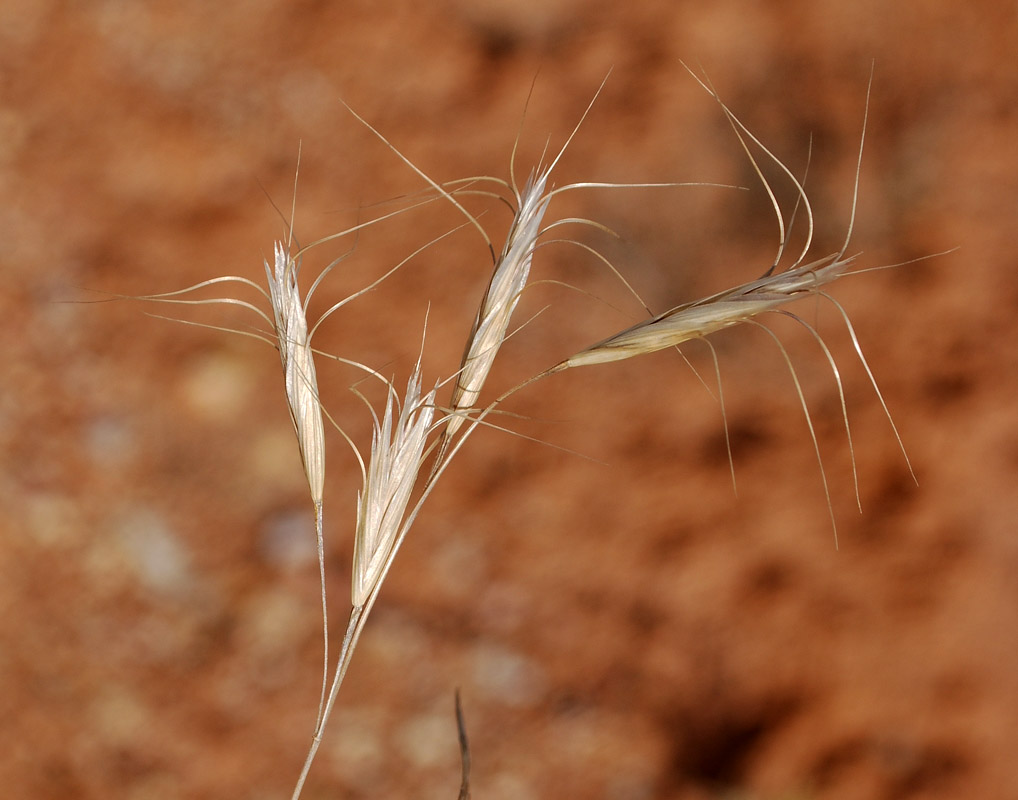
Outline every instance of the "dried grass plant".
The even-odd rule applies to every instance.
[[[566,370],[617,361],[699,340],[736,325],[763,327],[780,348],[805,416],[834,527],[833,506],[811,414],[792,360],[776,335],[760,319],[778,313],[803,325],[818,343],[836,382],[854,475],[855,459],[843,385],[833,354],[816,328],[786,307],[797,300],[815,296],[829,302],[846,327],[853,346],[900,445],[901,440],[845,308],[828,292],[832,284],[851,272],[856,257],[847,253],[854,225],[864,134],[860,138],[851,213],[844,242],[838,252],[808,261],[814,230],[813,210],[803,184],[722,102],[706,79],[698,79],[720,106],[772,205],[780,232],[776,258],[754,270],[760,277],[696,301],[684,303],[611,334],[546,369],[535,366],[532,378],[482,405],[480,401],[494,362],[509,334],[520,296],[527,288],[539,243],[548,231],[573,222],[603,228],[591,220],[568,218],[545,222],[554,196],[577,189],[671,187],[688,184],[611,184],[579,181],[554,189],[549,178],[591,107],[547,166],[537,163],[520,189],[515,177],[517,146],[512,147],[508,180],[477,176],[443,183],[430,177],[358,115],[352,112],[427,184],[426,192],[398,209],[301,248],[295,245],[291,212],[287,241],[275,243],[273,263],[265,262],[268,290],[246,277],[218,277],[177,292],[148,296],[147,300],[173,303],[237,305],[254,312],[268,330],[238,332],[266,340],[278,350],[283,368],[285,393],[315,513],[322,605],[324,652],[322,691],[310,748],[291,797],[300,797],[358,641],[388,571],[428,496],[473,432],[514,393]],[[422,202],[450,202],[482,236],[492,256],[492,271],[464,345],[462,361],[433,383],[423,378],[424,341],[404,391],[375,368],[341,356],[320,353],[312,348],[312,337],[323,321],[388,278],[446,233],[423,246],[365,288],[330,307],[313,325],[307,321],[308,301],[338,262],[328,263],[301,297],[299,281],[302,258],[320,245],[395,218]],[[351,446],[362,475],[355,520],[350,615],[338,658],[330,664],[324,524],[325,464],[324,419],[332,423]],[[357,445],[329,415],[318,388],[316,358],[327,357],[355,367],[384,387],[385,403],[379,411],[355,388],[371,414],[373,434],[367,451]],[[498,198],[510,206],[513,217],[505,242],[497,252],[483,226],[461,201],[476,195]],[[757,160],[769,160],[793,186],[798,199],[790,215],[781,207]],[[225,284],[252,289],[269,303],[269,313],[250,301],[235,297],[194,298],[193,293]],[[799,209],[806,219],[805,243],[790,265],[783,264],[791,224]],[[607,266],[629,288],[620,270],[587,245],[573,242]],[[452,384],[448,405],[438,405],[438,391]],[[468,788],[465,742],[463,797]],[[723,393],[717,372],[718,397],[724,417]],[[715,370],[719,359],[711,347]]]

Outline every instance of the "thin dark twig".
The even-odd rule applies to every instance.
[[[470,770],[471,764],[469,746],[462,708],[460,692],[457,687],[455,694],[455,709],[461,760],[461,783],[458,800],[470,800]]]

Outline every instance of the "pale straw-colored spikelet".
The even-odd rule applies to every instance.
[[[537,173],[532,173],[526,183],[503,250],[498,259],[490,282],[485,292],[469,337],[459,373],[456,378],[450,405],[450,418],[443,437],[445,444],[452,438],[467,419],[463,412],[472,408],[477,401],[499,349],[506,337],[510,321],[528,279],[534,252],[541,229],[541,224],[551,198],[544,190],[550,169]]]
[[[284,384],[288,407],[298,442],[302,462],[315,510],[315,525],[321,589],[323,632],[323,674],[318,716],[320,721],[324,710],[328,677],[329,645],[328,607],[326,590],[323,510],[325,459],[324,427],[317,378],[304,306],[299,293],[298,283],[299,263],[291,257],[289,247],[277,241],[274,250],[274,267],[264,260],[277,344],[284,372]]]
[[[702,339],[720,330],[741,324],[750,324],[762,328],[777,344],[789,369],[807,424],[819,467],[836,541],[837,533],[832,502],[817,437],[802,387],[791,360],[777,336],[758,321],[758,317],[771,312],[781,313],[801,323],[819,344],[831,368],[838,390],[852,464],[857,503],[861,509],[853,448],[844,392],[839,372],[830,349],[813,326],[783,307],[795,300],[812,295],[827,299],[834,307],[844,323],[857,355],[878,398],[911,471],[902,441],[874,377],[846,311],[824,288],[845,274],[856,256],[845,256],[854,226],[864,137],[860,139],[851,214],[845,239],[838,253],[804,264],[812,243],[814,228],[813,210],[801,181],[741,123],[706,82],[697,78],[720,105],[768,196],[777,218],[779,237],[777,256],[760,278],[696,301],[680,305],[629,327],[572,355],[541,374],[538,378],[574,367],[611,362],[678,346],[692,339]],[[784,253],[789,229],[775,195],[753,156],[751,144],[760,150],[792,183],[798,196],[796,208],[803,207],[807,221],[805,242],[794,264],[781,271],[776,271]],[[864,133],[868,114],[868,96],[863,118]],[[724,414],[719,375],[719,396]]]
[[[781,306],[807,295],[819,293],[821,288],[841,275],[854,258],[836,254],[816,262],[764,277],[698,301],[682,305],[630,327],[569,357],[550,370],[555,372],[574,367],[622,360],[635,356],[677,346],[693,339],[701,338],[728,327],[747,322],[764,313],[778,310]]]
[[[695,338],[701,338],[728,327],[747,322],[764,313],[778,310],[787,303],[810,294],[824,295],[821,288],[844,274],[854,257],[845,255],[854,225],[859,169],[857,165],[851,216],[845,240],[839,252],[809,263],[803,263],[812,243],[814,224],[812,207],[802,184],[788,168],[743,125],[707,82],[693,75],[717,101],[727,118],[772,204],[779,230],[778,252],[772,264],[760,278],[696,301],[680,305],[629,327],[577,353],[547,371],[552,373],[573,367],[616,361],[676,346]],[[776,272],[786,246],[788,227],[776,197],[752,153],[749,142],[756,145],[792,183],[807,219],[807,232],[804,245],[796,261],[787,269]],[[858,158],[861,165],[863,138],[860,142]],[[863,122],[864,132],[869,103]]]
[[[422,397],[420,360],[408,382],[405,398],[400,405],[394,389],[390,386],[381,420],[375,419],[370,457],[364,476],[364,485],[358,496],[353,562],[352,603],[356,609],[363,606],[381,578],[402,530],[408,504],[419,474],[424,457],[425,445],[435,411],[435,388]]]
[[[299,264],[291,258],[287,249],[280,241],[275,244],[275,259],[274,268],[264,261],[279,351],[285,377],[285,388],[288,406],[297,437],[304,469],[314,504],[320,509],[323,499],[325,463],[324,430],[316,373],[304,308],[297,285]]]
[[[399,548],[444,468],[431,473],[424,481],[414,503],[410,504],[428,450],[426,446],[436,410],[435,399],[439,383],[425,395],[421,394],[421,360],[419,356],[401,403],[391,382],[386,382],[386,403],[380,419],[373,411],[373,436],[368,465],[358,455],[363,475],[363,486],[358,495],[351,586],[351,613],[331,685],[300,775],[292,795],[293,800],[300,797],[303,786],[321,743],[325,726],[330,716],[361,633],[382,584]]]
[[[494,271],[477,313],[454,386],[448,422],[433,470],[439,470],[453,434],[461,427],[482,389],[497,353],[506,336],[511,317],[528,279],[534,250],[541,231],[541,224],[552,194],[545,194],[546,179],[557,162],[557,157],[548,168],[531,174],[522,194],[512,185],[517,206],[507,239],[500,255],[495,261]],[[478,221],[456,198],[457,190],[451,192],[424,172],[366,120],[350,108],[352,114],[399,158],[428,183],[438,196],[446,198],[476,228],[494,253],[490,240]],[[454,182],[470,186],[477,182],[492,181],[506,186],[505,181],[484,177]]]

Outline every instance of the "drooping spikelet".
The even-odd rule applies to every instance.
[[[760,278],[696,301],[678,306],[634,325],[575,354],[549,370],[553,373],[572,367],[623,360],[638,355],[677,346],[691,339],[704,337],[719,330],[752,320],[759,315],[771,311],[808,294],[823,294],[820,288],[840,277],[854,260],[854,256],[845,256],[854,225],[864,135],[860,142],[851,216],[845,240],[839,252],[809,263],[804,263],[812,243],[814,226],[812,206],[801,182],[733,113],[709,84],[691,72],[694,78],[717,100],[766,192],[776,216],[779,232],[778,252],[772,265]],[[807,219],[807,232],[803,248],[794,263],[785,270],[775,272],[786,248],[788,226],[774,193],[751,151],[750,143],[757,146],[792,183]],[[868,101],[863,123],[864,132],[868,113]]]
[[[394,389],[389,387],[384,411],[381,420],[375,419],[370,458],[365,473],[363,488],[358,496],[357,517],[353,560],[352,603],[356,609],[363,606],[386,570],[387,563],[405,525],[406,510],[423,461],[426,438],[430,430],[435,408],[435,389],[421,397],[420,360],[408,382],[405,398],[397,410],[398,400]]]
[[[275,244],[275,260],[274,269],[264,262],[268,283],[276,336],[285,377],[285,392],[313,502],[319,510],[323,501],[324,479],[324,428],[316,374],[304,308],[297,286],[299,263],[291,258],[287,249],[280,241]]]
[[[814,228],[813,212],[802,182],[736,117],[707,82],[697,78],[720,105],[770,200],[779,228],[778,255],[761,277],[703,299],[681,305],[631,326],[563,360],[537,377],[541,377],[575,367],[617,361],[679,345],[692,339],[704,338],[717,331],[743,323],[756,325],[770,335],[780,349],[790,373],[802,408],[817,459],[836,543],[837,533],[833,505],[817,437],[803,389],[791,360],[776,334],[758,321],[758,317],[768,312],[782,313],[801,324],[818,343],[830,366],[838,391],[852,465],[857,504],[861,506],[845,393],[834,357],[818,331],[806,321],[785,309],[785,305],[797,299],[813,295],[827,299],[841,317],[859,360],[891,426],[910,471],[911,467],[900,436],[868,363],[848,314],[838,301],[828,294],[825,287],[845,274],[856,256],[846,254],[854,226],[868,107],[863,117],[863,135],[860,139],[850,219],[844,242],[838,252],[804,264],[812,243]],[[776,197],[752,153],[751,145],[755,146],[791,181],[798,196],[796,207],[803,209],[807,219],[807,232],[801,252],[790,267],[777,272],[785,249],[789,229]],[[718,374],[718,396],[724,416],[724,403]],[[718,358],[711,347],[716,371]]]
[[[854,258],[835,254],[821,260],[758,279],[700,300],[678,306],[657,316],[634,325],[565,359],[548,372],[556,372],[573,367],[617,361],[671,347],[753,319],[763,313],[776,310],[780,307],[803,296],[820,292],[822,286],[831,282],[841,275]]]

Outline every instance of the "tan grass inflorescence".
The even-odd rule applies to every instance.
[[[767,313],[782,313],[802,323],[819,343],[837,382],[850,452],[852,447],[844,393],[834,357],[816,329],[786,309],[787,304],[810,295],[829,299],[844,321],[856,351],[886,413],[887,409],[845,309],[827,293],[827,287],[847,273],[856,256],[845,256],[855,220],[859,165],[848,230],[841,251],[806,263],[813,236],[813,212],[801,182],[718,100],[765,190],[777,217],[779,240],[777,256],[759,278],[641,320],[577,352],[484,406],[478,404],[497,355],[509,335],[512,317],[527,286],[540,237],[554,226],[575,223],[599,226],[589,220],[565,219],[545,225],[545,217],[554,194],[578,188],[664,187],[690,184],[611,184],[584,182],[548,189],[549,176],[580,126],[576,126],[549,166],[534,169],[520,192],[514,179],[516,145],[510,163],[510,181],[475,177],[442,185],[430,178],[358,115],[359,119],[430,185],[428,201],[443,197],[454,205],[483,236],[493,257],[495,250],[479,222],[459,201],[467,195],[492,196],[474,187],[487,180],[512,193],[513,220],[480,301],[457,369],[422,393],[423,344],[402,396],[375,369],[333,355],[332,359],[355,366],[384,383],[386,396],[381,414],[371,407],[372,435],[368,459],[341,429],[361,468],[363,482],[356,501],[349,622],[329,686],[329,637],[322,513],[325,487],[325,435],[312,340],[319,324],[351,300],[367,293],[429,245],[423,246],[364,289],[331,306],[310,329],[306,317],[307,301],[336,262],[323,270],[302,300],[298,283],[302,255],[311,248],[400,213],[388,214],[292,252],[290,242],[274,244],[274,263],[264,262],[268,292],[249,279],[231,276],[209,280],[185,290],[146,298],[166,302],[235,304],[256,312],[271,328],[283,367],[286,398],[316,516],[325,648],[322,694],[311,744],[292,797],[299,798],[363,627],[396,555],[427,497],[471,433],[512,393],[550,375],[578,367],[609,363],[678,346],[743,323],[763,327],[758,319]],[[784,215],[752,152],[763,152],[792,183],[808,222],[805,243],[795,262],[780,269],[788,228]],[[233,298],[182,301],[179,296],[193,290],[228,282],[253,287],[270,300],[272,318],[251,303]],[[782,347],[813,441],[833,523],[834,515],[817,439],[802,390],[789,357]],[[435,395],[446,382],[453,382],[450,405],[439,413]],[[606,264],[621,279],[621,274],[589,246],[576,243]],[[431,471],[422,468],[434,453]],[[244,332],[269,341],[268,334]],[[701,81],[716,99],[714,90]]]
[[[444,434],[444,446],[455,435],[467,418],[464,414],[475,406],[497,354],[506,336],[512,315],[526,286],[542,221],[551,199],[544,191],[551,168],[529,176],[522,193],[508,236],[480,305],[455,382],[451,402],[451,413]]]
[[[394,389],[390,386],[381,420],[375,419],[370,456],[364,478],[364,485],[358,496],[354,546],[351,600],[355,608],[363,607],[377,584],[390,557],[404,523],[408,504],[423,463],[425,447],[435,410],[435,388],[422,397],[420,360],[408,382],[405,398],[399,403]]]
[[[275,244],[275,261],[273,269],[266,260],[264,265],[267,276],[280,357],[284,371],[287,403],[294,426],[307,479],[315,507],[320,510],[323,501],[325,464],[324,430],[317,378],[304,308],[297,285],[299,267],[281,241]]]

